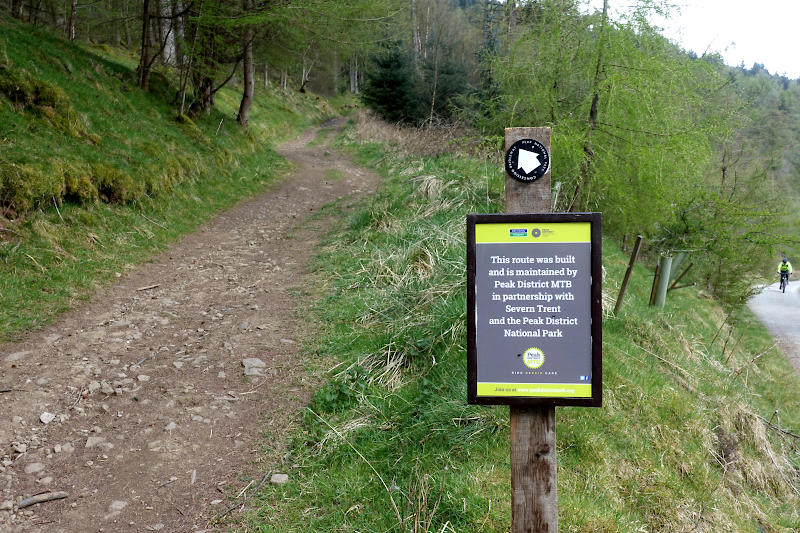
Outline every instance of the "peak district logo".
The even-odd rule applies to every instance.
[[[532,369],[536,369],[542,366],[544,362],[545,358],[544,354],[542,350],[536,347],[532,347],[523,352],[523,361],[526,366]]]
[[[549,170],[550,162],[550,157],[548,151],[542,143],[533,139],[522,139],[512,144],[505,156],[505,168],[508,174],[512,176],[516,180],[527,183],[535,181],[543,176]]]

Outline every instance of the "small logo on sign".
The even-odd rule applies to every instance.
[[[529,183],[535,181],[540,178],[549,171],[550,165],[550,158],[549,153],[545,146],[537,140],[531,139],[522,139],[512,144],[505,156],[505,168],[507,173],[515,179],[522,182]]]
[[[520,237],[527,237],[528,235],[528,230],[526,229],[510,229],[510,236],[511,238]]]
[[[526,366],[532,369],[536,369],[542,366],[544,362],[545,358],[544,354],[541,349],[535,347],[531,347],[524,352],[523,357],[523,361]]]

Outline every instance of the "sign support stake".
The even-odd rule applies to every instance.
[[[512,533],[558,533],[558,524],[556,473],[556,435],[555,406],[523,407],[510,405],[511,478],[512,496]],[[505,213],[551,213],[551,173],[549,169],[544,175],[533,183],[521,183],[506,173],[505,186]],[[523,139],[534,139],[550,150],[551,131],[549,127],[505,128],[505,153],[517,141]]]

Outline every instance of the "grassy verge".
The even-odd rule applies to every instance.
[[[290,483],[264,489],[258,508],[233,527],[248,531],[488,531],[510,530],[508,408],[466,406],[464,214],[502,211],[502,178],[497,165],[446,154],[426,158],[405,151],[404,145],[366,142],[352,128],[342,142],[363,163],[379,170],[387,180],[372,202],[336,228],[317,264],[320,293],[326,295],[314,312],[321,331],[308,349],[310,356],[332,362],[328,381],[304,413],[283,469],[290,474]],[[745,310],[729,318],[704,293],[689,289],[672,292],[665,310],[647,308],[651,277],[638,265],[622,311],[604,318],[604,408],[558,408],[559,514],[560,531],[796,531],[800,524],[800,455],[797,441],[774,428],[800,429],[799,380],[767,334]],[[604,301],[612,305],[628,258],[612,241],[604,242]]]
[[[154,77],[153,90],[144,93],[135,86],[136,57],[105,47],[80,47],[42,30],[33,29],[0,15],[0,176],[0,193],[7,208],[0,213],[0,341],[13,340],[27,329],[39,327],[92,292],[94,288],[144,260],[226,208],[263,190],[287,168],[274,150],[275,144],[334,112],[327,102],[310,96],[259,89],[251,114],[250,129],[247,133],[234,122],[240,95],[232,89],[217,94],[215,110],[193,121],[176,119],[175,92],[163,75]]]

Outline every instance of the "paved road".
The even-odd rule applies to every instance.
[[[779,289],[779,284],[777,283],[765,287],[760,294],[756,295],[747,304],[774,336],[786,354],[794,368],[800,373],[800,281],[791,281],[783,294]]]

